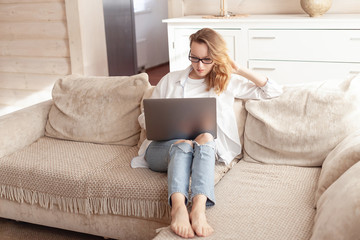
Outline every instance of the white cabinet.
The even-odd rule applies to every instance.
[[[330,79],[343,79],[351,75],[355,74],[360,73],[360,63],[345,63],[323,62],[292,61],[276,61],[254,60],[249,60],[248,67],[253,70],[261,73],[266,76],[268,76],[282,84],[289,84],[308,83],[318,81],[322,81]]]
[[[355,62],[360,60],[359,55],[353,53],[360,53],[360,30],[318,30],[320,29],[306,30],[301,29],[297,30],[255,30],[251,29],[248,31],[249,41],[249,59],[270,59],[279,60],[302,61],[324,61],[347,62]]]
[[[238,63],[272,78],[282,84],[292,84],[319,81],[336,78],[342,79],[350,75],[360,73],[360,15],[354,15],[348,14],[344,15],[328,14],[318,18],[310,18],[306,15],[300,14],[296,15],[257,15],[235,19],[206,19],[199,16],[190,16],[165,20],[168,25],[168,33],[170,61],[170,71],[183,69],[189,65],[187,58],[189,50],[189,35],[201,28],[208,27],[215,29],[224,37],[228,45],[230,56]]]
[[[257,71],[276,79],[282,84],[291,83],[319,81],[335,78],[342,78],[360,71],[360,54],[360,30],[339,30],[317,29],[306,30],[302,29],[284,29],[280,30],[276,29],[259,30],[253,29],[248,30],[249,46],[248,68]]]

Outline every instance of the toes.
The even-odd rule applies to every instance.
[[[195,236],[195,235],[191,227],[185,227],[175,226],[171,225],[171,229],[178,235],[184,238],[191,238]]]
[[[206,237],[212,234],[214,230],[209,226],[202,226],[204,227],[200,227],[194,228],[194,230],[197,236],[202,237]]]
[[[205,237],[206,236],[205,232],[206,234],[206,229],[202,228],[198,228],[196,231],[196,235],[201,237]]]
[[[188,227],[185,231],[184,229],[185,234],[185,238],[193,238],[195,234],[194,233],[191,227],[190,230]]]

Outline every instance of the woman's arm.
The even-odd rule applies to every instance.
[[[161,79],[158,83],[151,91],[151,94],[149,94],[150,92],[148,92],[146,98],[162,98],[164,94],[164,92],[167,87],[167,81],[169,74],[166,74],[165,76],[161,78]],[[140,115],[139,115],[138,119],[139,125],[140,123],[141,128],[146,129],[145,122],[145,117],[144,110],[143,107]]]
[[[252,71],[244,67],[239,67],[232,60],[231,64],[233,69],[233,73],[238,75],[248,80],[248,83],[239,81],[235,88],[233,88],[235,91],[235,95],[237,98],[248,99],[267,99],[277,97],[281,95],[283,91],[282,86],[262,75]]]
[[[239,67],[233,60],[231,63],[233,69],[233,73],[237,74],[244,77],[249,80],[253,82],[256,86],[261,87],[265,86],[268,80],[267,77],[252,71],[247,68],[243,67]]]

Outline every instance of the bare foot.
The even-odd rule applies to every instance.
[[[172,207],[171,214],[172,219],[171,224],[171,229],[178,235],[184,238],[190,238],[194,237],[194,232],[190,223],[189,216],[187,209],[185,205],[184,205],[173,208]]]
[[[205,210],[204,211],[195,209],[193,209],[190,214],[190,218],[192,227],[196,234],[197,235],[201,237],[205,237],[211,235],[214,231],[214,230],[208,223],[206,219]]]

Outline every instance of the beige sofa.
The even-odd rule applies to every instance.
[[[0,118],[0,217],[23,221],[118,239],[178,239],[168,227],[170,220],[167,202],[167,187],[166,174],[153,172],[148,169],[131,169],[130,159],[137,154],[138,147],[144,138],[145,133],[137,123],[137,117],[141,112],[142,97],[148,97],[152,89],[145,74],[128,77],[92,77],[70,76],[58,80],[53,89],[53,100],[33,106]],[[244,146],[244,156],[241,160],[235,159],[229,167],[217,162],[215,176],[217,204],[207,210],[208,220],[216,231],[208,239],[359,239],[360,210],[360,123],[360,76],[344,79],[284,88],[284,94],[278,98],[264,101],[250,100],[246,101],[236,100],[234,110],[237,117],[240,136]]]

